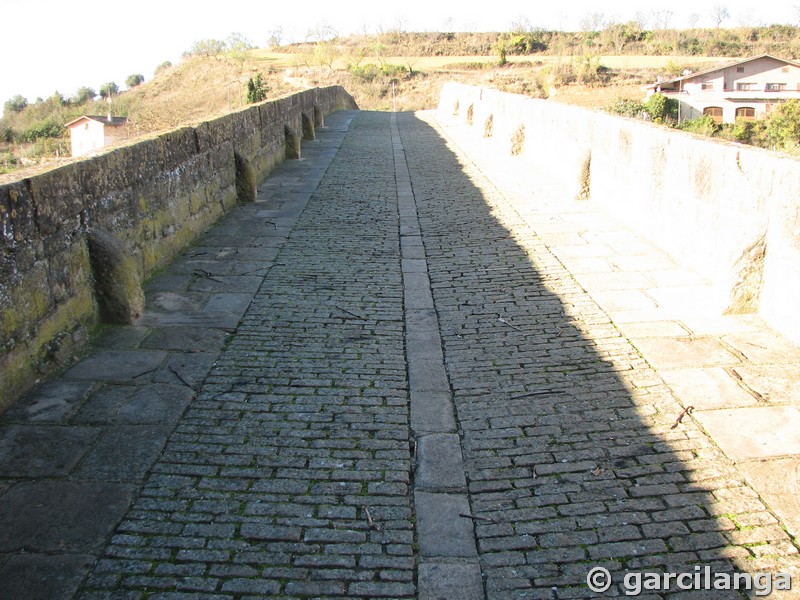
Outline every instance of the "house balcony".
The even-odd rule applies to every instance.
[[[766,101],[785,100],[795,98],[800,98],[800,91],[796,90],[769,90],[764,88],[745,90],[741,90],[726,88],[722,92],[704,91],[700,95],[712,97],[720,97],[727,100],[736,101],[757,100]]]

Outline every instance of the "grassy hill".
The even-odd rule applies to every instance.
[[[353,95],[362,110],[415,110],[435,107],[442,83],[452,80],[494,87],[507,91],[595,108],[605,106],[617,98],[641,98],[641,86],[661,75],[677,75],[683,68],[699,69],[730,60],[720,54],[724,50],[730,58],[769,51],[789,59],[800,52],[800,29],[784,26],[732,30],[644,31],[631,24],[608,25],[605,30],[574,33],[540,31],[531,28],[505,33],[414,33],[397,31],[287,46],[273,50],[251,49],[244,51],[189,54],[177,65],[161,69],[152,79],[114,97],[111,106],[114,115],[129,117],[126,133],[128,140],[200,121],[247,105],[247,81],[261,73],[270,99],[313,86],[341,84]],[[0,179],[15,178],[69,160],[69,140],[62,124],[82,114],[107,114],[110,105],[103,101],[73,103],[54,97],[12,113],[6,111],[0,123]]]

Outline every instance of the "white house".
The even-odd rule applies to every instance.
[[[64,125],[70,130],[71,148],[71,156],[80,156],[109,145],[121,139],[121,127],[125,125],[128,120],[124,117],[112,117],[109,113],[107,117],[100,116],[84,115]]]
[[[697,118],[704,114],[712,116],[717,123],[733,123],[737,119],[753,120],[768,114],[774,106],[791,98],[800,99],[800,63],[765,54],[727,65],[652,84],[646,87],[648,98],[657,91],[679,101],[681,120]]]

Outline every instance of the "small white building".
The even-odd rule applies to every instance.
[[[659,92],[680,102],[681,120],[694,119],[706,114],[711,116],[718,123],[732,123],[739,119],[753,120],[767,115],[774,106],[791,98],[800,99],[800,63],[787,60],[765,54],[731,64],[652,84],[646,87],[648,99],[654,93]]]
[[[100,116],[84,115],[64,125],[70,130],[71,152],[73,157],[84,155],[95,150],[102,148],[122,139],[121,130],[128,120],[124,117],[114,117],[109,114],[107,117]]]

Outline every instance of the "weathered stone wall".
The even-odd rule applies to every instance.
[[[797,303],[800,298],[800,161],[754,147],[719,142],[652,124],[570,106],[459,84],[447,84],[441,93],[439,109],[449,115],[456,113],[475,129],[475,136],[487,136],[487,143],[496,144],[499,152],[518,155],[558,178],[567,187],[566,201],[585,198],[602,205],[631,227],[712,282],[716,291],[714,301],[720,312],[757,312],[792,340],[800,341],[800,319],[797,315]]]
[[[197,126],[182,128],[0,187],[0,411],[42,375],[67,360],[86,338],[88,330],[102,319],[119,321],[132,320],[141,309],[140,282],[154,271],[166,265],[183,248],[236,203],[254,200],[256,183],[287,157],[298,157],[301,136],[312,137],[326,115],[337,110],[356,108],[353,99],[340,86],[310,90],[256,105]]]

